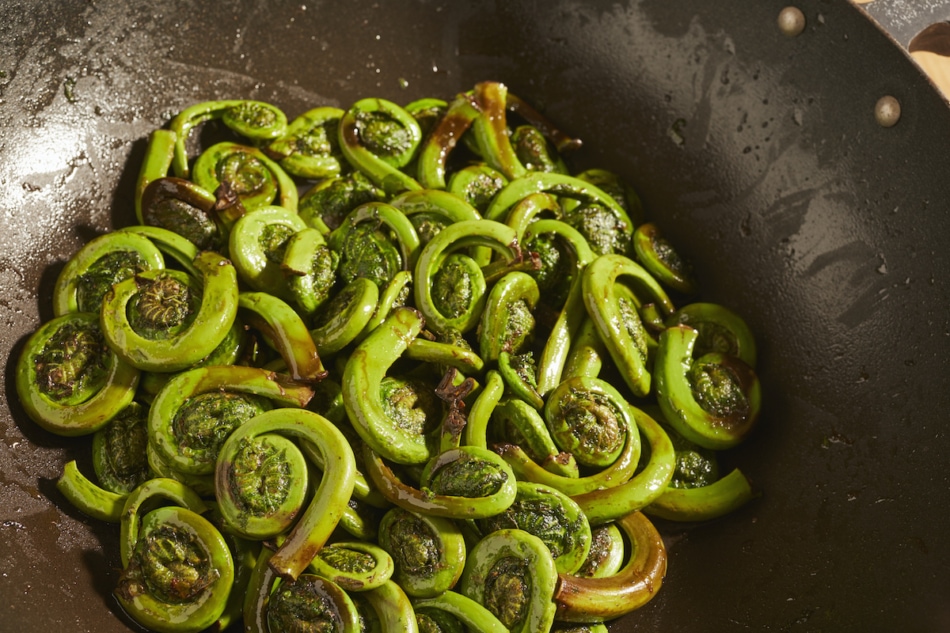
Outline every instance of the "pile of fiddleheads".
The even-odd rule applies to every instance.
[[[667,564],[665,545],[652,521],[705,521],[733,511],[755,495],[739,469],[720,475],[716,454],[739,443],[757,423],[760,401],[754,341],[744,320],[723,306],[700,301],[691,267],[646,217],[638,196],[618,175],[603,169],[570,172],[570,150],[580,145],[499,82],[483,82],[447,101],[428,98],[401,106],[381,98],[362,99],[346,109],[320,106],[291,120],[274,105],[245,99],[196,103],[151,135],[135,188],[136,223],[93,239],[66,263],[55,286],[54,316],[29,336],[15,370],[18,395],[30,419],[55,434],[92,437],[91,473],[67,462],[57,487],[82,513],[119,526],[122,571],[114,594],[128,616],[151,630],[176,632],[241,627],[247,631],[605,631],[603,624],[641,607],[660,590]],[[195,152],[194,130],[207,124],[230,138]]]

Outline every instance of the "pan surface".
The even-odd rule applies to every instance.
[[[85,459],[85,442],[57,438],[33,426],[16,400],[11,366],[27,335],[50,316],[51,287],[65,260],[96,233],[133,222],[132,186],[148,133],[186,105],[213,98],[253,98],[273,102],[293,116],[319,104],[346,107],[360,97],[380,96],[402,103],[424,96],[449,97],[483,79],[499,80],[586,143],[576,162],[616,170],[638,189],[650,214],[696,266],[705,297],[728,305],[745,317],[758,336],[765,407],[760,426],[748,442],[726,457],[748,473],[764,495],[737,513],[709,524],[682,526],[659,523],[671,553],[664,587],[649,605],[611,627],[610,631],[950,631],[950,434],[945,426],[950,403],[950,221],[946,150],[950,129],[948,108],[906,56],[847,1],[806,0],[798,4],[808,20],[803,34],[786,38],[775,25],[782,1],[716,0],[435,2],[265,2],[4,2],[0,4],[0,352],[6,361],[0,418],[0,629],[30,632],[135,630],[110,597],[118,575],[117,529],[86,518],[69,507],[54,485],[66,459]],[[900,100],[902,116],[892,128],[875,123],[874,104],[885,94]]]

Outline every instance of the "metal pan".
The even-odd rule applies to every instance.
[[[365,95],[405,102],[423,96],[449,97],[483,79],[499,80],[585,142],[579,163],[614,168],[638,188],[651,215],[695,265],[705,294],[745,315],[759,339],[766,410],[756,435],[727,459],[744,467],[764,494],[759,501],[724,519],[696,526],[662,526],[670,550],[669,573],[655,601],[611,627],[611,631],[945,631],[950,629],[950,435],[945,426],[950,403],[950,226],[947,145],[950,110],[908,57],[855,7],[842,0],[801,0],[805,31],[789,38],[776,27],[782,1],[649,0],[622,2],[559,0],[350,2],[215,2],[157,0],[147,3],[2,0],[0,9],[0,346],[3,359],[18,352],[26,336],[49,314],[51,284],[66,258],[97,232],[132,222],[132,185],[147,133],[187,104],[206,99],[244,97],[272,101],[293,115],[319,104],[346,106]],[[9,359],[0,416],[0,629],[23,631],[122,631],[132,628],[109,595],[118,575],[117,532],[72,510],[53,486],[65,459],[81,455],[81,444],[46,434],[30,423],[15,398]],[[874,105],[887,94],[898,99],[901,118],[890,128],[876,122]]]

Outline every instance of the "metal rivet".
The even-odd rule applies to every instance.
[[[891,127],[899,121],[901,114],[901,109],[900,102],[893,96],[887,95],[880,98],[876,103],[874,112],[876,122],[883,127]]]
[[[798,8],[793,6],[789,6],[782,9],[778,16],[777,23],[780,30],[783,34],[789,37],[794,37],[800,34],[804,31],[806,24],[805,14]]]

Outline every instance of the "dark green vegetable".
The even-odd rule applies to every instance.
[[[418,182],[400,170],[412,160],[420,144],[422,134],[418,122],[407,112],[396,104],[383,99],[362,99],[353,104],[342,117],[339,127],[339,140],[342,151],[347,160],[379,187],[391,195],[403,191],[422,188]]]
[[[284,134],[266,146],[265,153],[271,158],[278,161],[281,167],[292,176],[311,179],[319,179],[337,176],[344,170],[342,157],[338,143],[338,132],[340,120],[344,113],[342,109],[331,107],[318,107],[305,112],[290,122]]]
[[[222,142],[207,148],[194,162],[192,178],[196,184],[209,191],[217,191],[222,184],[226,184],[234,193],[246,210],[251,211],[274,205],[296,212],[298,204],[298,191],[295,183],[279,165],[268,157],[259,149],[238,143]]]
[[[146,237],[132,233],[114,232],[96,237],[71,257],[58,276],[53,289],[53,312],[56,317],[75,312],[98,312],[104,296],[113,284],[147,270],[159,270],[164,268],[164,259],[159,249]]]
[[[394,507],[385,514],[380,525],[379,536],[379,545],[392,555],[396,564],[393,578],[408,595],[417,598],[435,597],[452,588],[460,577],[465,563],[466,546],[461,532],[452,520],[436,516],[430,516]]]
[[[166,506],[151,511],[142,518],[135,546],[121,574],[115,595],[126,612],[140,624],[152,630],[172,633],[195,632],[204,630],[216,622],[226,607],[234,576],[233,560],[226,543],[220,533],[210,522],[189,509]]]
[[[229,261],[213,251],[204,251],[195,258],[194,265],[202,274],[201,286],[196,280],[170,270],[148,271],[114,285],[103,303],[101,322],[103,333],[108,344],[124,361],[142,370],[157,371],[177,371],[194,365],[209,355],[226,337],[236,317],[238,292],[236,271]]]
[[[555,605],[553,599],[558,582],[558,575],[553,557],[544,542],[530,533],[516,529],[502,529],[487,535],[470,550],[460,584],[460,593],[480,603],[496,616],[513,633],[526,633],[549,630],[555,618]]]
[[[194,129],[205,122],[214,119],[220,119],[229,128],[251,141],[264,141],[276,138],[283,134],[287,125],[286,115],[279,109],[265,102],[246,100],[217,100],[197,103],[184,109],[171,120],[169,128],[175,135],[175,153],[173,167],[179,177],[186,178],[190,175],[186,146],[189,136]]]
[[[324,464],[323,475],[312,498],[269,563],[278,575],[285,579],[295,579],[300,575],[327,540],[339,521],[353,491],[356,468],[355,457],[345,437],[333,424],[318,414],[306,410],[283,408],[262,413],[239,427],[230,435],[219,453],[215,473],[215,487],[222,514],[230,526],[247,526],[254,516],[248,506],[240,501],[238,460],[241,452],[251,440],[268,434],[279,433],[295,438],[304,439],[314,444],[322,454]],[[302,474],[296,473],[289,480],[290,486],[305,487]]]
[[[700,446],[712,449],[723,449],[735,446],[750,432],[758,419],[761,397],[759,381],[753,369],[737,357],[711,352],[694,360],[693,348],[699,332],[687,326],[674,326],[662,332],[656,363],[657,399],[667,421],[684,437]]]
[[[95,313],[74,312],[53,319],[44,324],[27,339],[16,365],[16,387],[19,400],[31,419],[46,430],[61,435],[73,436],[93,433],[111,420],[133,400],[140,375],[139,370],[124,361],[107,346]]]

